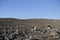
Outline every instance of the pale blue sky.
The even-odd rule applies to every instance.
[[[53,19],[51,18],[56,19],[60,19],[60,0],[0,0],[0,18],[48,18]]]

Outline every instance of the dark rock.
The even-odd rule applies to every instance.
[[[60,32],[58,31],[57,32],[60,36]]]
[[[33,40],[38,40],[40,39],[34,38],[30,39]]]
[[[51,29],[53,28],[49,25],[47,26]]]

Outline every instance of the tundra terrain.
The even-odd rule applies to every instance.
[[[0,40],[60,40],[60,20],[48,19],[23,19],[9,18],[0,18]]]

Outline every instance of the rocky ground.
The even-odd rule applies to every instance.
[[[0,18],[0,40],[60,40],[60,20],[56,20],[48,19],[21,19],[7,18]]]

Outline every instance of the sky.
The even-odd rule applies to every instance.
[[[35,18],[41,18],[54,19],[60,19],[60,0],[0,0],[0,18],[18,18],[22,19]]]

